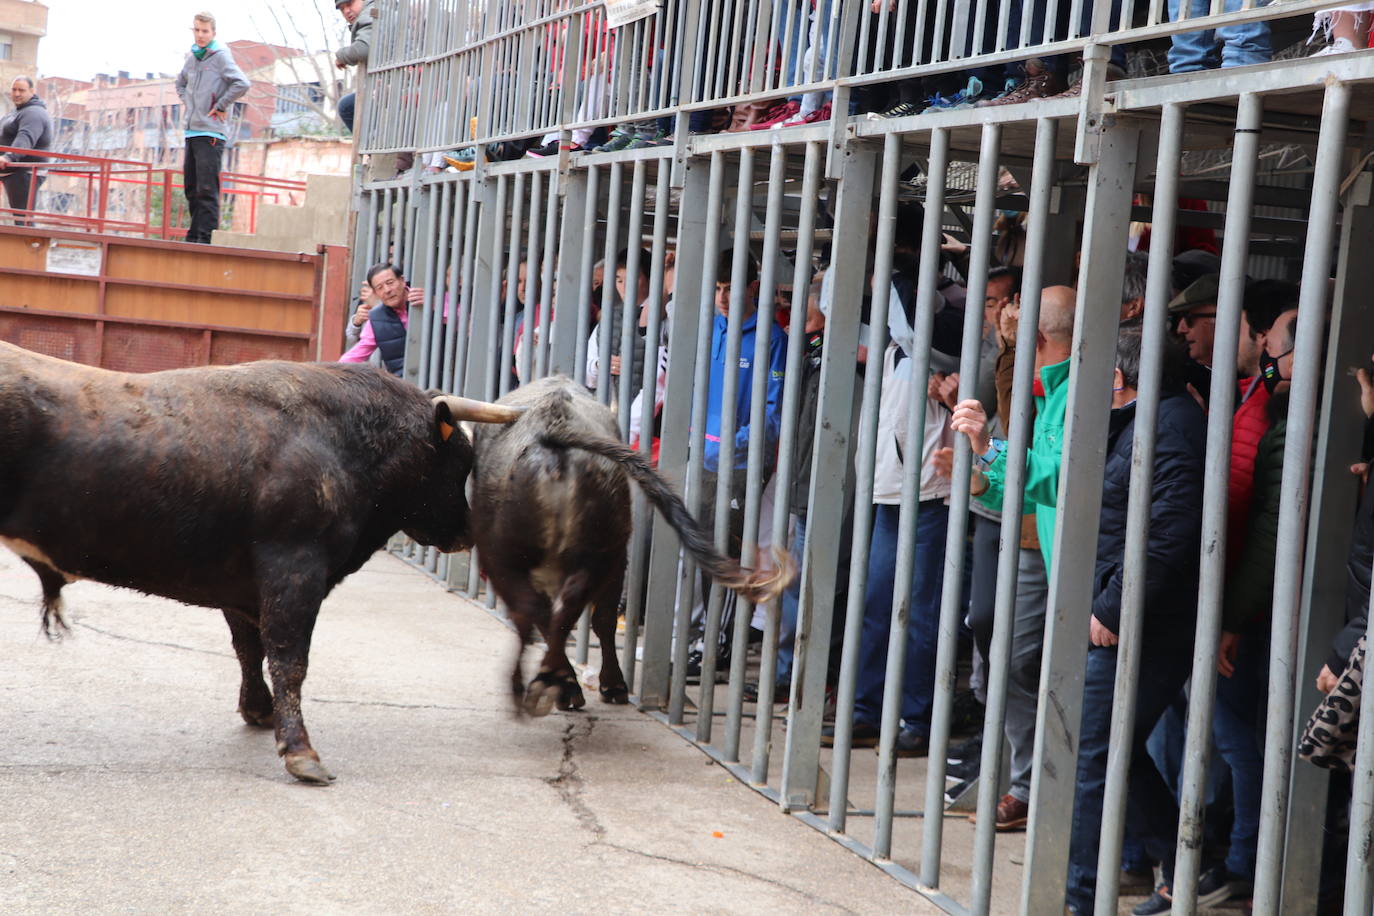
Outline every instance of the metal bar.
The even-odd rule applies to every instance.
[[[558,260],[556,255],[559,229],[560,174],[552,171],[549,176],[545,232],[543,244],[543,260],[541,288],[544,292],[539,301],[536,325],[538,331],[534,374],[537,379],[549,374],[549,361],[552,339],[553,307],[556,293],[555,272]]]
[[[533,172],[530,178],[528,233],[525,262],[526,276],[526,296],[523,302],[524,310],[520,352],[516,361],[516,374],[522,385],[531,381],[531,369],[533,362],[536,334],[540,327],[538,321],[542,300],[545,294],[542,284],[542,265],[543,217],[542,172]]]
[[[792,492],[798,425],[815,419],[799,417],[802,378],[803,338],[809,302],[816,213],[822,162],[820,144],[813,142],[806,144],[798,221],[798,241],[795,255],[788,349],[776,475],[776,496],[772,521],[772,544],[786,551],[790,501],[789,496]],[[756,784],[766,784],[772,743],[773,702],[775,698],[777,645],[779,633],[779,600],[775,599],[767,608],[755,722],[755,739],[750,780]]]
[[[660,368],[659,345],[662,336],[664,304],[664,263],[667,247],[670,165],[662,161],[658,170],[655,195],[653,244],[650,258],[651,270],[648,305],[649,313],[646,331],[646,354],[641,381],[642,398],[639,431],[639,451],[647,460],[652,454],[657,385]],[[634,683],[639,618],[645,609],[645,589],[647,584],[652,511],[641,494],[636,493],[635,510],[627,587],[623,668],[627,683]]]
[[[604,404],[610,405],[612,393],[610,381],[611,331],[613,323],[613,306],[615,295],[614,275],[616,268],[616,258],[620,232],[621,200],[623,189],[623,162],[612,162],[609,175],[608,198],[603,262],[604,266],[602,297],[597,337],[597,355],[598,368],[595,388],[598,399]]]
[[[1000,535],[993,631],[987,663],[988,677],[980,773],[1002,773],[1004,731],[1019,559],[1022,515],[1017,509],[1023,500],[1027,450],[1030,442],[1033,412],[1032,399],[1036,336],[1017,333],[1010,418],[1004,418],[1009,434]],[[1037,121],[1030,193],[1019,327],[1038,329],[1041,295],[1046,269],[1046,251],[1056,160],[1058,122],[1047,117]],[[985,916],[990,913],[994,864],[995,812],[999,789],[996,779],[980,780],[974,843],[973,880],[970,909],[973,913]]]
[[[452,223],[445,255],[451,277],[447,280],[444,294],[449,305],[445,334],[442,370],[438,385],[444,391],[455,393],[456,363],[459,344],[459,328],[462,321],[464,299],[462,289],[466,266],[462,241],[463,237],[462,228],[469,208],[468,185],[465,181],[453,184]]]
[[[824,649],[828,656],[829,630],[815,606],[817,596],[825,596],[826,576],[816,574],[816,563],[827,564],[832,594],[837,551],[819,550],[821,526],[840,527],[844,503],[825,497],[830,488],[822,475],[822,463],[846,460],[848,423],[837,443],[820,434],[826,410],[841,411],[852,398],[853,372],[839,365],[842,355],[831,356],[831,347],[838,347],[832,324],[840,319],[839,311],[832,306],[822,367],[821,393],[808,504],[809,531],[803,552],[792,695],[801,699],[790,706],[783,778],[784,805],[809,805],[819,763],[811,745],[818,741],[822,704],[807,698],[824,689],[824,664],[812,664],[811,657],[821,658],[813,628],[825,636]],[[836,704],[829,809],[830,829],[838,834],[845,829],[855,686],[871,530],[874,461],[883,354],[887,345],[887,315],[890,304],[890,282],[873,285],[862,405],[859,423],[848,600]],[[866,247],[876,156],[866,148],[849,163],[841,187],[841,208],[832,254],[833,302],[861,293],[866,278],[855,256]],[[896,215],[896,183],[899,170],[900,137],[892,133],[884,138],[875,243],[874,276],[890,275]],[[948,152],[948,134],[937,130],[931,137],[932,168],[943,168]],[[929,185],[936,200],[930,207],[939,210],[944,187],[935,180]],[[860,323],[852,321],[852,345],[857,352]],[[820,499],[830,504],[822,515]],[[838,545],[837,532],[828,546]],[[794,740],[794,734],[806,732],[805,737]],[[860,237],[851,241],[855,229]]]
[[[701,450],[709,375],[707,366],[717,278],[724,190],[724,153],[712,153],[708,166],[700,159],[687,159],[679,223],[674,308],[670,317],[668,366],[662,420],[663,433],[660,450],[660,471],[686,480],[684,497],[689,510],[695,514],[701,490]],[[663,626],[664,618],[646,615],[644,665],[640,694],[668,700],[669,722],[680,726],[684,719],[690,617],[695,593],[693,563],[684,563],[679,573],[678,548],[667,522],[655,517],[650,578],[649,606],[675,607],[671,627]],[[661,669],[650,670],[651,646],[654,661],[662,660]],[[666,660],[672,652],[671,683]]]
[[[1123,686],[1114,695],[1103,809],[1102,837],[1098,855],[1096,908],[1106,913],[1117,906],[1125,825],[1126,796],[1134,741],[1137,693],[1132,688],[1138,681],[1145,605],[1145,583],[1157,422],[1162,383],[1162,362],[1167,338],[1173,247],[1184,112],[1180,105],[1168,105],[1162,112],[1155,174],[1153,224],[1142,335],[1124,557],[1116,684]],[[1207,478],[1224,483],[1226,477],[1213,471]],[[1210,715],[1206,723],[1210,733]]]
[[[738,399],[739,379],[738,367],[741,352],[745,301],[749,294],[748,269],[750,254],[747,241],[751,222],[754,175],[754,149],[746,148],[740,152],[732,241],[731,289],[727,322],[720,401],[719,443],[716,473],[714,541],[717,552],[728,553],[731,524],[732,477],[735,466],[735,436],[738,426],[735,405]],[[714,688],[718,657],[720,625],[727,591],[716,582],[710,589],[703,640],[699,701],[698,736],[701,743],[710,743],[712,730],[711,712],[714,706]]]
[[[499,395],[506,394],[511,385],[515,329],[518,277],[519,267],[523,263],[521,239],[524,217],[525,173],[516,173],[514,181],[509,229],[509,239],[504,284],[505,293],[504,316],[500,322],[499,355],[495,360],[499,370],[496,389]]]
[[[776,264],[779,254],[787,153],[783,145],[775,143],[771,150],[766,201],[763,246],[750,391],[750,433],[747,451],[747,469],[740,565],[746,568],[758,568],[760,561],[758,540],[760,503],[765,483],[764,470],[765,451],[772,452],[777,444],[767,441],[767,394],[770,381],[772,335],[776,333],[773,307],[776,285]],[[723,753],[728,760],[738,761],[749,634],[754,606],[741,596],[737,598],[727,702]],[[762,651],[760,682],[776,668],[776,639],[772,645],[765,644]]]
[[[966,437],[959,436],[955,444],[941,598],[935,684],[930,727],[925,810],[938,811],[943,807],[949,732],[957,667],[958,630],[963,613],[964,571],[970,498],[969,482],[973,457]],[[959,372],[959,401],[976,397],[983,343],[984,311],[980,304],[986,301],[988,272],[991,261],[992,233],[1000,163],[1001,125],[992,122],[983,127],[979,157],[974,225],[970,238],[970,258]],[[933,888],[939,885],[944,818],[930,817],[924,823],[921,870],[924,882]]]
[[[475,181],[469,184],[468,200],[463,243],[463,269],[461,279],[461,295],[459,299],[459,321],[457,351],[455,359],[453,389],[456,393],[465,394],[471,391],[467,369],[473,341],[478,339],[475,322],[477,299],[485,283],[478,283],[479,261],[481,246],[477,245],[479,218],[483,211],[483,185]]]
[[[642,268],[641,261],[644,206],[646,187],[645,161],[639,160],[633,164],[625,264],[617,266],[617,273],[623,265],[625,273],[625,295],[622,304],[620,348],[621,368],[617,384],[616,407],[622,440],[629,441],[631,399],[633,395],[633,385],[636,380],[633,366],[640,307],[638,292],[640,275]],[[648,351],[655,342],[645,340],[645,358],[648,363]],[[602,370],[609,372],[609,365]]]
[[[1085,635],[1089,627],[1106,430],[1119,309],[1092,308],[1092,303],[1119,302],[1139,129],[1128,124],[1119,124],[1104,132],[1100,160],[1091,168],[1083,234],[1084,252],[1077,302],[1057,510],[1058,517],[1076,522],[1057,526],[1053,544],[1035,748],[1022,911],[1035,913],[1057,911],[1063,907],[1083,692]]]
[[[1233,411],[1236,388],[1231,372],[1214,372],[1210,391],[1200,559],[1199,597],[1185,756],[1180,792],[1179,847],[1175,862],[1174,899],[1181,912],[1191,912],[1196,908],[1197,882],[1200,873],[1208,760],[1212,731],[1211,723],[1216,691],[1216,673],[1227,551],[1226,528]],[[1241,96],[1237,113],[1216,315],[1213,367],[1235,366],[1243,300],[1262,105],[1262,99],[1253,93]]]
[[[1311,452],[1326,312],[1326,292],[1351,88],[1345,83],[1328,82],[1324,96],[1321,127],[1315,161],[1308,233],[1304,255],[1284,456],[1273,597],[1269,697],[1264,762],[1263,797],[1256,869],[1255,896],[1256,911],[1263,914],[1280,912],[1283,843],[1288,815],[1288,789],[1293,753],[1296,678],[1306,674],[1295,667],[1302,572],[1302,551],[1310,488]]]
[[[599,203],[599,181],[600,169],[595,166],[587,168],[585,185],[577,189],[576,194],[584,205],[583,212],[582,233],[576,240],[582,255],[581,269],[578,274],[577,293],[576,336],[572,344],[573,354],[571,373],[585,384],[592,310],[591,281],[594,271],[594,262],[596,249],[597,215]],[[566,348],[568,344],[560,342],[560,349]],[[566,230],[563,241],[569,241]],[[565,220],[565,227],[570,226],[570,221]],[[560,288],[567,288],[560,282]],[[556,358],[553,365],[559,365]],[[563,279],[568,279],[565,272]]]

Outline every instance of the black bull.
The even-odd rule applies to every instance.
[[[0,539],[36,571],[42,583],[44,629],[63,628],[60,590],[69,580],[85,578],[223,611],[242,670],[239,711],[249,725],[272,726],[288,772],[306,782],[326,782],[332,778],[311,746],[299,707],[314,624],[322,599],[400,529],[420,543],[451,551],[471,546],[465,487],[473,450],[458,421],[509,422],[519,411],[448,397],[434,398],[372,367],[271,362],[137,374],[116,373],[51,359],[0,342]],[[263,678],[264,659],[273,684],[270,692]]]
[[[749,573],[712,550],[710,540],[664,480],[653,471],[641,455],[620,443],[614,414],[567,377],[542,379],[506,395],[496,404],[525,410],[515,423],[477,427],[473,435],[475,454],[472,494],[475,540],[482,569],[507,605],[521,641],[511,682],[517,708],[541,716],[556,703],[561,708],[579,708],[586,704],[565,649],[567,637],[586,605],[592,604],[592,625],[602,649],[600,692],[605,702],[626,703],[629,694],[613,645],[631,527],[629,479],[633,479],[679,534],[684,547],[719,584],[736,589],[749,600],[767,601],[779,594],[793,571],[783,555],[776,556],[773,569]],[[521,670],[521,656],[535,626],[543,632],[548,649],[536,676],[526,689]]]

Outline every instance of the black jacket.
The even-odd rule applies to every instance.
[[[39,97],[35,96],[0,120],[0,146],[18,147],[36,150],[48,150],[52,141],[52,124],[44,102]],[[46,158],[40,155],[10,154],[13,161],[40,161]]]
[[[1374,487],[1367,486],[1359,505],[1347,562],[1347,583],[1345,599],[1346,626],[1335,638],[1327,665],[1338,677],[1343,671],[1358,639],[1366,633],[1371,584],[1371,569],[1374,565]],[[1374,427],[1374,422],[1366,422],[1366,441]],[[1365,461],[1370,457],[1367,448],[1364,452]]]
[[[1160,401],[1148,541],[1144,613],[1147,633],[1177,626],[1190,638],[1196,615],[1206,424],[1203,412],[1188,394],[1168,394]],[[1110,420],[1095,571],[1093,615],[1114,633],[1119,633],[1127,510],[1136,405],[1115,409]]]

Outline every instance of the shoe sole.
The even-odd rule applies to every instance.
[[[1006,822],[999,822],[994,825],[996,832],[1012,832],[1021,831],[1025,829],[1028,823],[1028,818],[1020,818]]]

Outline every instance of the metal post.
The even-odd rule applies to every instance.
[[[1057,525],[1053,544],[1033,776],[1022,910],[1031,913],[1059,911],[1063,906],[1073,804],[1085,661],[1100,505],[1111,374],[1114,367],[1119,308],[1100,306],[1119,303],[1140,129],[1123,123],[1104,133],[1100,159],[1090,170],[1084,230],[1084,253],[1077,302],[1057,510],[1057,516],[1075,523]]]
[[[627,258],[625,265],[625,297],[622,304],[620,349],[622,364],[615,401],[622,439],[628,441],[629,435],[631,401],[635,379],[633,369],[634,342],[639,318],[638,284],[642,266],[639,262],[642,249],[643,220],[646,183],[645,162],[640,160],[633,164],[628,232],[626,244]],[[646,362],[651,348],[657,343],[645,340]],[[602,367],[602,373],[609,373],[609,365]],[[613,285],[614,276],[608,276],[607,280]]]
[[[552,171],[549,175],[545,231],[543,243],[543,263],[540,288],[544,291],[539,300],[536,325],[538,329],[534,377],[539,378],[549,375],[549,361],[551,342],[552,311],[556,292],[555,282],[556,256],[559,228],[560,174]]]
[[[969,482],[973,457],[966,437],[958,436],[955,443],[940,612],[936,672],[929,738],[929,750],[925,797],[925,811],[940,811],[944,804],[945,777],[953,694],[957,673],[958,628],[963,612],[964,570],[970,497]],[[990,123],[983,126],[979,159],[974,221],[970,242],[970,259],[959,372],[959,401],[975,398],[980,372],[988,269],[991,261],[992,233],[999,172],[1001,124]],[[931,887],[939,886],[943,817],[925,818],[921,866],[922,882]],[[919,376],[912,379],[919,390]]]
[[[724,155],[713,151],[708,164],[699,158],[685,161],[684,182],[677,245],[677,277],[669,329],[669,353],[662,420],[659,470],[672,479],[687,480],[685,496],[689,509],[694,511],[700,488],[700,447],[705,414],[705,369],[700,356],[708,351],[714,302],[724,183]],[[690,586],[692,564],[686,563],[687,573],[679,576],[679,549],[675,534],[665,520],[655,515],[647,607],[674,607],[673,615],[646,613],[640,694],[642,707],[668,705],[670,724],[681,725],[684,718],[688,631],[694,590]],[[672,660],[670,684],[669,655]]]
[[[595,245],[586,223],[590,217],[594,231],[596,189],[593,180],[595,168],[587,170],[569,170],[559,178],[563,189],[563,217],[558,245],[557,286],[559,307],[554,309],[550,322],[548,372],[565,374],[580,382],[585,382],[585,348],[588,331],[589,289]]]
[[[825,689],[844,504],[845,462],[849,461],[855,376],[861,324],[858,309],[834,308],[827,320],[808,499],[808,530],[801,563],[792,688],[793,703],[789,704],[780,803],[785,811],[817,804],[820,769],[820,739],[825,703]],[[844,152],[837,213],[832,238],[833,302],[859,302],[867,283],[866,258],[879,151],[871,146],[854,144]],[[837,709],[836,748],[849,713]],[[837,806],[831,794],[831,818],[847,804],[841,789]],[[840,684],[841,698],[847,685],[842,672]],[[853,678],[848,680],[852,712]],[[842,756],[837,752],[834,759],[838,768]],[[862,550],[855,540],[854,555]],[[896,137],[884,144],[900,144]]]
[[[1236,389],[1233,370],[1213,372],[1210,396],[1203,504],[1198,607],[1185,756],[1180,793],[1180,817],[1173,894],[1177,908],[1187,914],[1195,909],[1203,836],[1206,781],[1216,687],[1216,671],[1225,574],[1227,510],[1233,411]],[[1212,366],[1235,367],[1244,290],[1262,102],[1256,94],[1242,95],[1237,115],[1224,239]]]
[[[822,160],[820,145],[814,142],[806,144],[797,232],[798,238],[794,268],[787,362],[776,475],[776,495],[772,523],[772,542],[779,550],[788,550],[787,538],[790,503],[796,459],[797,430],[800,423],[814,421],[814,417],[799,418],[804,331],[810,291],[815,222]],[[776,664],[780,607],[776,598],[767,608],[758,689],[751,780],[756,785],[766,784],[772,740],[772,723],[776,681]]]
[[[738,367],[742,343],[744,302],[750,294],[747,267],[749,258],[748,236],[751,223],[754,176],[754,149],[745,146],[740,152],[732,241],[731,294],[727,324],[720,398],[719,443],[716,479],[714,541],[717,552],[728,553],[729,545],[733,469],[735,465],[735,436],[738,425],[734,406],[737,401],[739,382]],[[709,592],[703,640],[697,738],[703,744],[711,743],[720,625],[727,590],[714,583]],[[698,358],[709,366],[711,356],[698,352]]]
[[[509,237],[504,283],[504,315],[500,323],[499,354],[494,360],[499,368],[496,389],[499,395],[505,395],[511,386],[515,329],[518,276],[519,266],[522,261],[522,248],[521,241],[524,219],[525,173],[520,172],[515,174],[509,229]]]
[[[616,267],[615,261],[620,232],[621,200],[623,188],[623,163],[617,161],[610,167],[603,263],[604,267],[604,280],[597,338],[598,366],[596,393],[601,403],[610,405],[612,393],[610,378],[611,329],[613,321],[613,305],[615,293],[614,274]]]
[[[747,476],[742,537],[741,566],[755,569],[760,563],[758,545],[760,500],[765,483],[763,469],[765,449],[772,450],[777,445],[766,440],[767,393],[771,368],[770,352],[773,333],[779,333],[773,315],[776,284],[776,262],[779,255],[787,149],[775,141],[771,151],[765,214],[764,235],[751,381]],[[744,686],[753,604],[738,596],[736,606],[727,704],[723,758],[730,763],[738,760]],[[776,643],[763,647],[760,682],[775,669]]]
[[[1161,394],[1162,362],[1169,327],[1167,306],[1171,295],[1172,244],[1177,210],[1179,162],[1182,144],[1183,108],[1175,103],[1163,108],[1154,189],[1153,229],[1142,336],[1125,543],[1116,683],[1121,688],[1114,695],[1097,876],[1096,909],[1106,913],[1117,906],[1127,793],[1135,726],[1136,692],[1144,615],[1145,583],[1157,422]]]
[[[1004,729],[1020,548],[1022,514],[1018,509],[1023,497],[1027,448],[1031,438],[1035,335],[1017,334],[1010,418],[1005,418],[1009,435],[1000,535],[993,632],[989,648],[987,696],[980,773],[1001,774],[1003,762]],[[1030,196],[1019,327],[1038,328],[1041,293],[1044,282],[1051,199],[1055,174],[1058,121],[1043,118],[1037,122]],[[971,911],[978,916],[990,914],[994,862],[995,810],[998,798],[997,779],[980,780],[975,836]]]
[[[1269,697],[1264,762],[1263,797],[1256,869],[1255,912],[1266,914],[1282,912],[1281,880],[1293,749],[1296,679],[1308,674],[1295,669],[1302,574],[1303,537],[1310,493],[1311,447],[1326,314],[1327,288],[1343,149],[1348,126],[1350,86],[1330,81],[1326,88],[1315,164],[1299,305],[1284,454],[1280,512],[1274,568]]]

